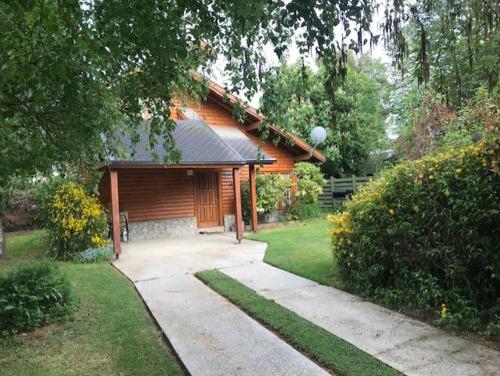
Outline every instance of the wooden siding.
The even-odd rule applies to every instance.
[[[193,185],[193,177],[187,175],[186,170],[148,170],[134,169],[132,170],[119,170],[118,175],[119,207],[121,211],[127,211],[131,222],[195,216]],[[109,205],[109,175],[106,173],[101,180],[99,187],[101,199],[105,205]]]
[[[127,210],[131,222],[195,216],[195,204],[193,176],[188,176],[185,169],[172,170],[156,169],[139,169],[135,168],[119,170],[118,175],[119,205],[120,211]],[[255,166],[260,172],[290,174],[294,167],[294,155],[291,150],[282,144],[274,145],[272,140],[261,140],[258,135],[258,131],[247,132],[243,124],[232,117],[231,110],[213,99],[209,98],[205,103],[199,104],[190,103],[190,107],[209,125],[222,126],[236,126],[264,151],[277,161],[273,165]],[[221,173],[222,214],[235,214],[235,200],[233,174],[232,169],[226,167]],[[100,199],[108,208],[110,204],[110,187],[109,174],[106,170],[99,184]],[[181,101],[175,101],[172,110],[172,119],[183,119],[180,109],[182,105]],[[249,178],[249,166],[243,166],[241,170],[241,179],[246,182]]]
[[[221,172],[222,191],[223,205],[223,214],[235,214],[235,202],[234,189],[232,169],[226,169]]]

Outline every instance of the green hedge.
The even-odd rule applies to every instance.
[[[334,250],[342,276],[348,285],[360,293],[396,307],[434,317],[438,324],[471,330],[497,337],[500,327],[500,181],[499,155],[500,145],[498,135],[492,135],[477,145],[458,150],[453,150],[426,157],[422,160],[405,162],[383,173],[379,179],[368,184],[347,203],[345,212],[328,217],[333,224],[331,232]]]
[[[0,275],[0,334],[5,335],[33,329],[64,318],[72,314],[75,306],[69,283],[53,262],[45,261],[19,267],[5,275]]]

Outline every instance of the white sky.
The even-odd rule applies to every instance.
[[[368,53],[373,57],[379,59],[384,63],[388,65],[389,63],[389,57],[383,45],[382,38],[380,38],[378,44],[369,52],[369,46],[364,46],[364,53]],[[216,65],[211,78],[218,83],[222,85],[227,84],[227,80],[224,71],[224,60],[220,59]],[[383,11],[382,0],[377,0],[380,9],[375,12],[372,24],[372,30],[373,34],[382,34],[379,26],[382,22],[383,16]],[[273,50],[272,46],[269,45],[264,48],[264,54],[266,57],[269,66],[275,66],[279,65],[279,60]],[[288,57],[287,62],[290,63],[296,62],[301,57],[295,43],[292,43],[287,53]],[[259,100],[263,93],[259,92],[249,100],[241,95],[240,96],[249,101],[252,106],[258,108],[259,106]],[[315,56],[308,55],[305,59],[306,64],[315,70]]]

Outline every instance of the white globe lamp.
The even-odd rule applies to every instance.
[[[326,139],[327,134],[325,128],[324,128],[320,126],[315,126],[311,131],[311,139],[313,140],[314,144],[314,149],[319,144],[325,141]]]

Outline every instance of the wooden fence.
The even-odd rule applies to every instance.
[[[357,191],[358,187],[366,183],[371,178],[367,177],[359,177],[354,176],[347,178],[335,178],[331,177],[324,180],[323,193],[319,196],[319,200],[323,208],[327,210],[332,211],[339,207],[344,200]]]

